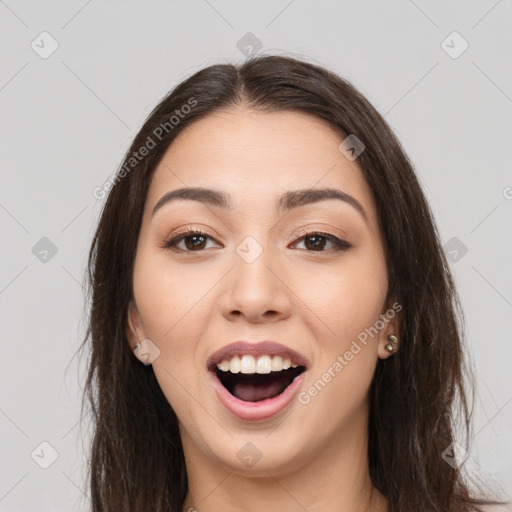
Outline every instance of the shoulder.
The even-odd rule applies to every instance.
[[[512,503],[511,503],[507,505],[489,505],[481,506],[482,511],[485,512],[512,512]]]

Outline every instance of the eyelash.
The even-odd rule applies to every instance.
[[[200,249],[196,251],[176,249],[177,244],[186,238],[199,235],[214,240],[217,244],[218,242],[207,233],[196,229],[192,229],[174,236],[167,240],[163,246],[164,249],[172,250],[176,252],[181,252],[190,253],[203,251],[205,249]],[[312,231],[310,232],[302,233],[297,241],[301,241],[307,238],[315,236],[321,236],[334,244],[334,251],[341,251],[346,250],[352,247],[352,245],[345,241],[338,238],[332,234],[318,231]],[[328,252],[328,250],[315,251],[306,249],[307,252]]]

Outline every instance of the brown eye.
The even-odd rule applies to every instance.
[[[167,241],[163,247],[178,252],[198,252],[206,249],[208,239],[218,243],[211,236],[204,232],[197,230],[190,230],[173,237]],[[345,250],[352,247],[350,243],[344,241],[329,233],[315,232],[311,232],[300,238],[299,242],[304,241],[306,250],[310,252],[326,252],[332,249],[336,251]]]
[[[175,250],[175,251],[192,252],[204,250],[208,239],[213,240],[209,235],[201,231],[195,230],[191,230],[171,238],[165,244],[163,248]],[[178,246],[183,242],[182,247]]]
[[[308,233],[299,240],[304,241],[306,249],[309,251],[320,252],[326,252],[330,249],[339,250],[345,250],[351,247],[349,243],[342,240],[338,238],[333,235],[326,233],[316,232]],[[330,243],[332,247],[328,247],[325,251],[325,247]]]

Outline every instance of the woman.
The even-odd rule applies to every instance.
[[[111,187],[91,248],[89,266],[92,300],[89,333],[91,356],[86,388],[95,423],[89,471],[93,511],[341,510],[382,512],[479,511],[481,503],[460,470],[452,405],[459,404],[467,437],[470,431],[463,362],[462,313],[430,209],[407,158],[389,127],[368,101],[347,82],[319,66],[284,56],[253,57],[240,66],[216,65],[203,69],[176,87],[150,114],[134,141]]]

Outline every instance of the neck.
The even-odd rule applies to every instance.
[[[321,468],[311,467],[311,471],[283,476],[275,476],[269,471],[266,476],[254,477],[247,477],[225,470],[215,472],[216,479],[211,473],[200,481],[196,480],[192,482],[182,512],[214,512],[220,510],[231,512],[243,510],[247,512],[261,512],[263,505],[265,512],[324,512],[324,510],[350,512],[386,512],[386,500],[373,486],[368,476],[361,473],[360,468],[354,468],[354,472],[342,475],[332,472],[323,463]]]
[[[259,512],[264,508],[265,512],[318,512],[327,510],[349,512],[387,512],[387,501],[374,487],[370,479],[367,454],[367,444],[366,427],[365,418],[360,418],[342,433],[330,436],[320,449],[293,461],[293,468],[261,470],[250,474],[242,474],[232,467],[224,465],[217,460],[205,457],[183,431],[187,467],[189,490],[182,512],[214,512],[221,510],[228,512],[234,511]]]

